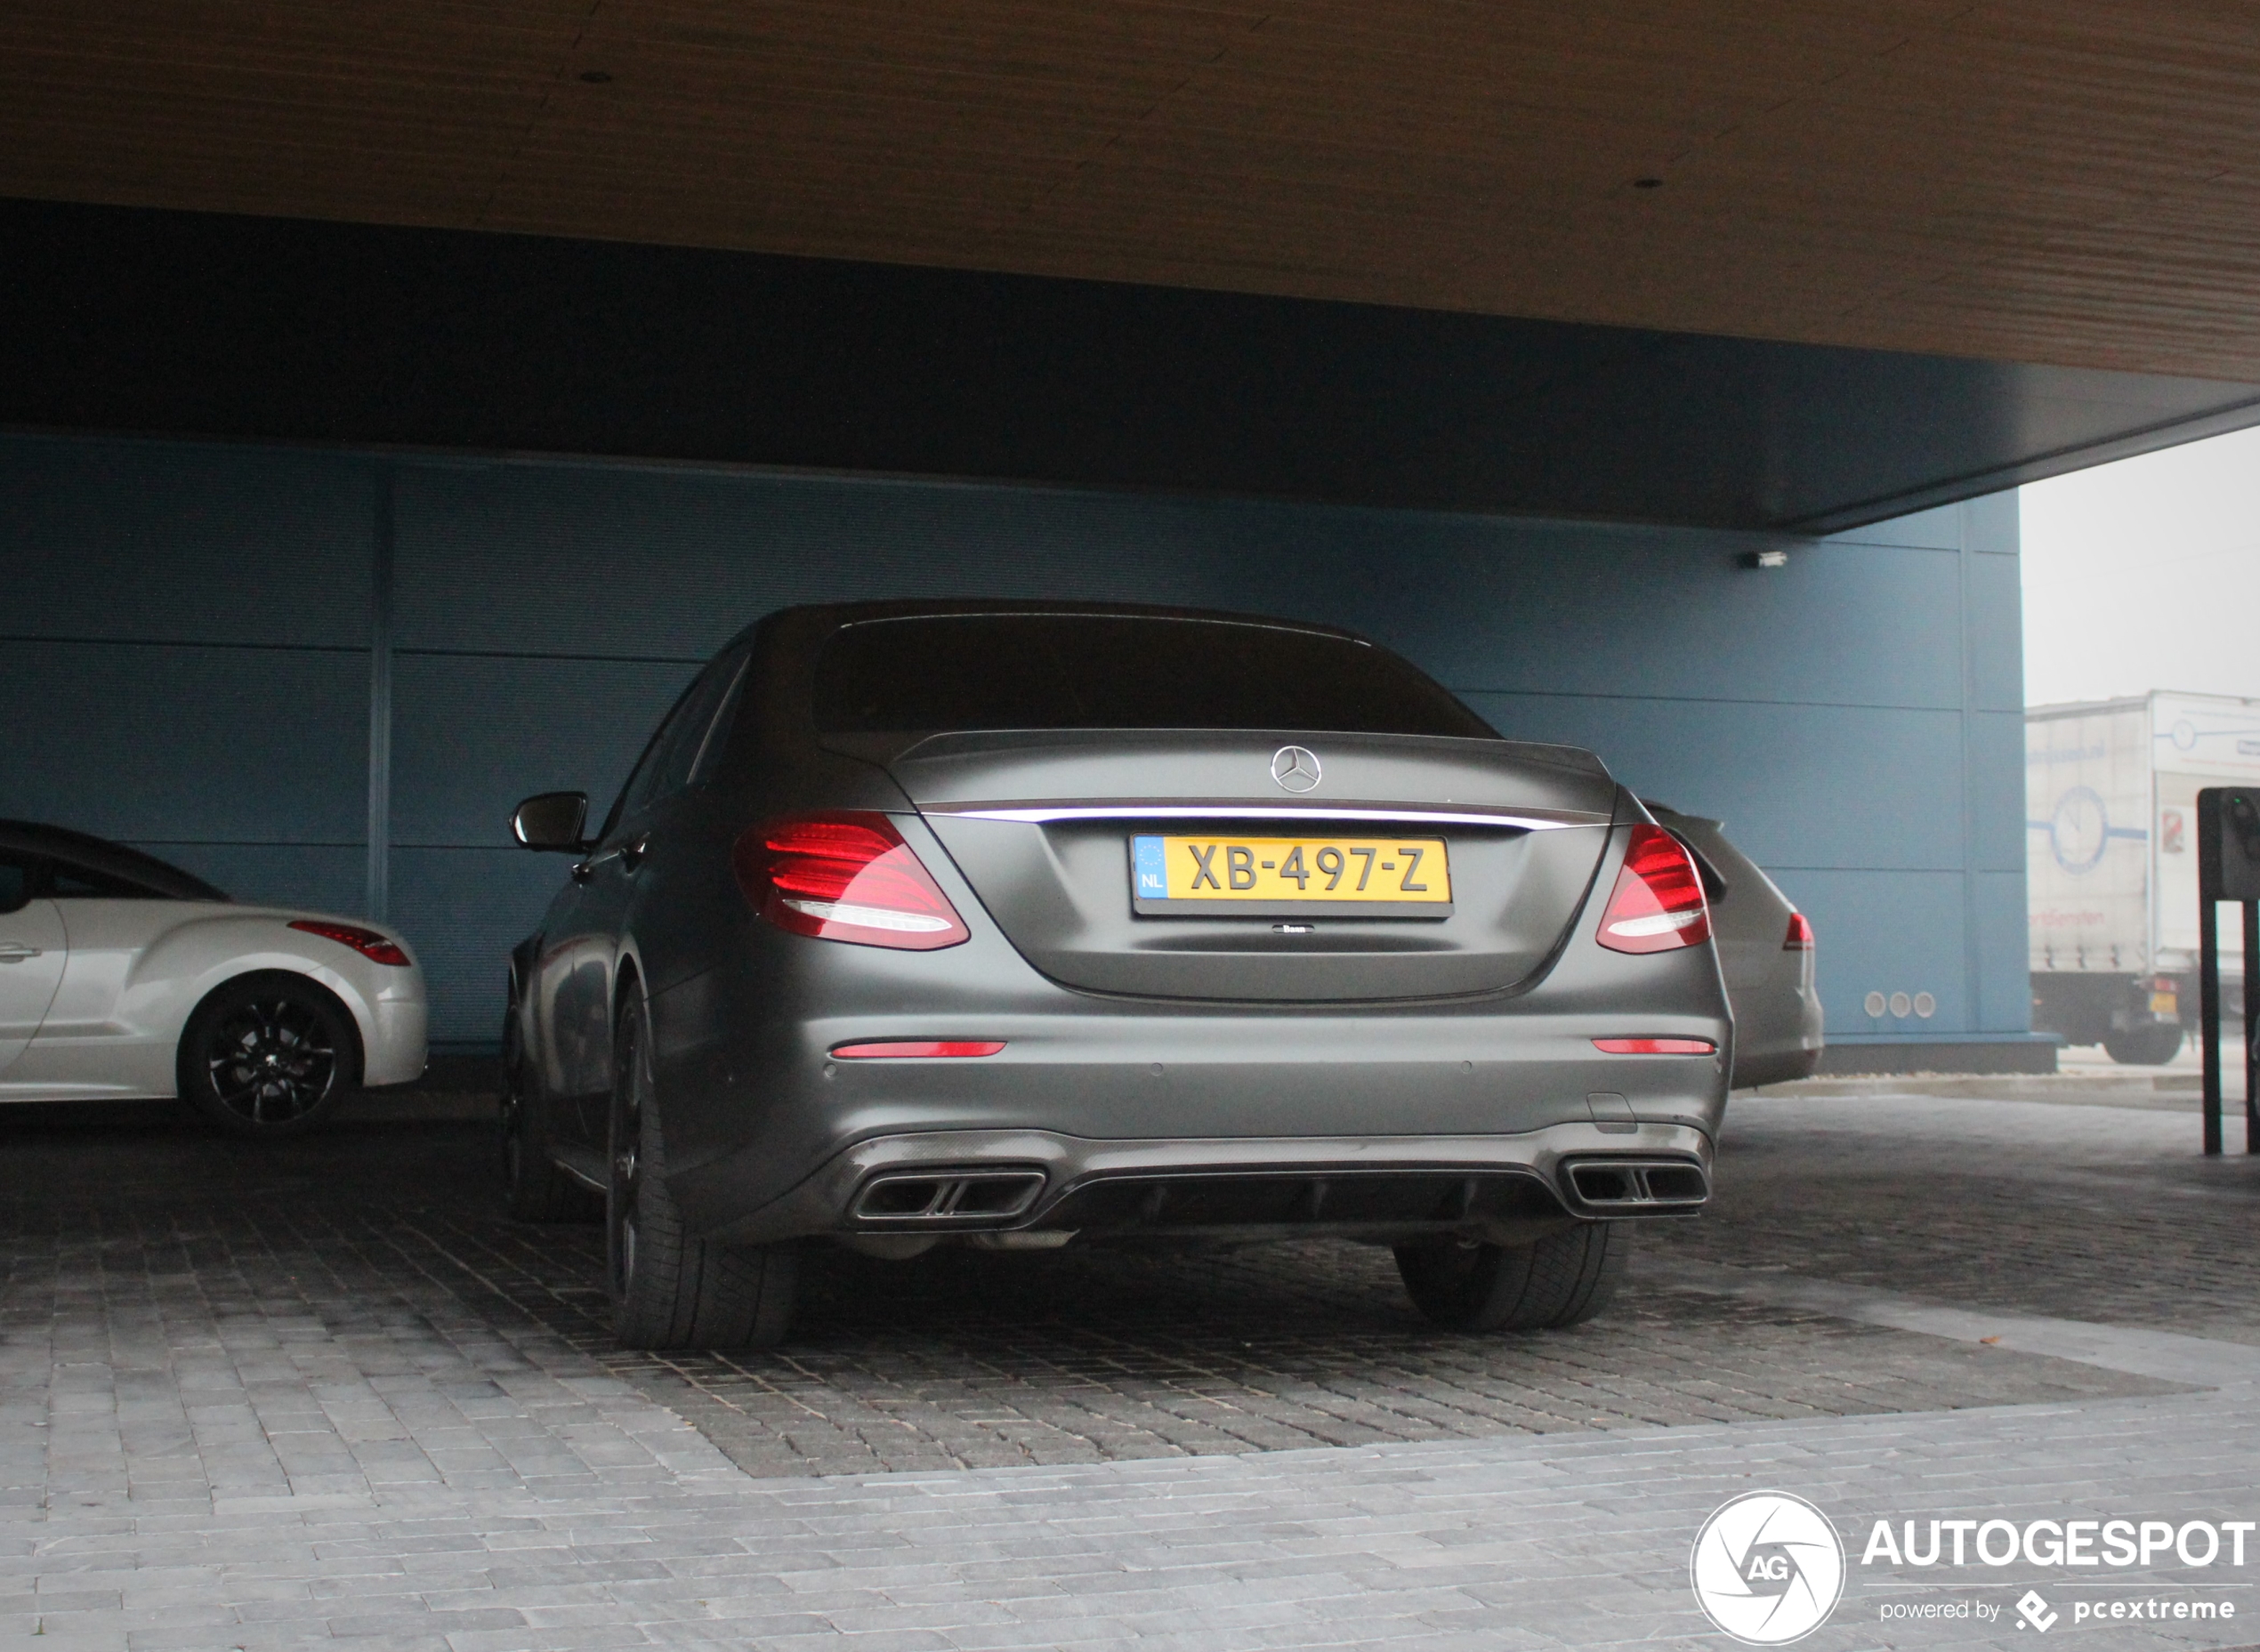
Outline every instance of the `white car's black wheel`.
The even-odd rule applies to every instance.
[[[1448,1238],[1405,1243],[1394,1247],[1400,1276],[1414,1303],[1428,1319],[1446,1328],[1465,1331],[1532,1330],[1568,1326],[1590,1318],[1608,1305],[1619,1285],[1632,1244],[1630,1228],[1622,1222],[1583,1222],[1526,1245],[1510,1246]]]
[[[352,1019],[326,988],[303,977],[283,972],[263,972],[238,978],[213,991],[189,1019],[179,1048],[177,1075],[181,1096],[208,1120],[230,1133],[273,1139],[315,1127],[359,1082],[361,1055]]]
[[[527,1070],[516,982],[513,980],[504,1022],[498,1124],[498,1139],[508,1213],[515,1220],[535,1222],[586,1220],[593,1213],[595,1197],[558,1166],[553,1153],[546,1100]]]
[[[796,1253],[792,1246],[731,1247],[709,1242],[688,1229],[670,1197],[651,1059],[648,1013],[634,987],[617,1028],[609,1137],[609,1187],[607,1203],[607,1274],[617,1340],[624,1347],[653,1350],[737,1349],[771,1346],[782,1339],[789,1325],[796,1281]]]

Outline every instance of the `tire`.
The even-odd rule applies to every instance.
[[[1614,1298],[1632,1246],[1630,1229],[1621,1222],[1584,1222],[1522,1247],[1443,1238],[1400,1244],[1394,1248],[1401,1278],[1415,1305],[1433,1323],[1447,1329],[1473,1332],[1523,1331],[1565,1327],[1594,1318]]]
[[[781,1342],[790,1324],[798,1259],[793,1246],[730,1247],[702,1239],[688,1229],[670,1197],[651,1060],[649,1018],[636,983],[631,981],[616,1033],[608,1156],[610,1170],[607,1207],[607,1280],[617,1341],[625,1349],[684,1350],[768,1347]]]
[[[559,1167],[553,1155],[546,1100],[527,1074],[518,988],[513,979],[504,1027],[497,1140],[508,1215],[520,1221],[553,1222],[588,1219],[594,1213],[595,1196]]]
[[[218,987],[191,1014],[183,1030],[177,1056],[178,1093],[208,1122],[227,1133],[253,1138],[277,1139],[300,1134],[320,1124],[359,1084],[363,1054],[353,1018],[327,989],[304,977],[278,971],[244,975]]]
[[[2115,1062],[2127,1065],[2156,1066],[2167,1064],[2179,1052],[2183,1038],[2183,1030],[2178,1023],[2164,1023],[2107,1034],[2102,1040],[2105,1051]]]

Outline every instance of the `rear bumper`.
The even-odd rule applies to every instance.
[[[1628,1131],[1570,1122],[1514,1135],[1205,1138],[1184,1140],[1094,1140],[1037,1129],[912,1132],[873,1137],[843,1148],[784,1197],[715,1225],[713,1236],[729,1243],[768,1243],[819,1234],[922,1238],[1021,1236],[1033,1245],[1073,1234],[1160,1237],[1172,1235],[1329,1233],[1380,1237],[1445,1230],[1506,1242],[1573,1221],[1688,1215],[1699,1213],[1709,1196],[1710,1137],[1690,1125],[1642,1124]]]
[[[363,1084],[367,1089],[412,1083],[424,1074],[428,1063],[427,1011],[419,979],[414,995],[404,994],[378,999],[375,1004],[375,1027],[365,1053]]]

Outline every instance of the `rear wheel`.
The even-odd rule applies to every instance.
[[[609,1126],[607,1269],[617,1338],[624,1347],[651,1350],[729,1349],[772,1346],[782,1339],[789,1325],[796,1278],[796,1253],[791,1246],[729,1247],[705,1239],[688,1229],[670,1196],[653,1073],[648,1014],[633,983],[616,1034]]]
[[[1617,1292],[1631,1247],[1631,1231],[1625,1223],[1588,1221],[1520,1247],[1447,1238],[1404,1243],[1394,1247],[1400,1276],[1416,1306],[1432,1321],[1449,1329],[1466,1331],[1531,1330],[1567,1326],[1588,1319],[1606,1307]]]
[[[319,1124],[359,1082],[360,1044],[351,1017],[325,988],[305,978],[284,972],[262,972],[239,978],[215,989],[190,1017],[176,1057],[179,1094],[210,1122],[229,1133],[272,1139],[303,1132]]]
[[[561,1169],[553,1155],[546,1102],[527,1069],[517,983],[512,980],[504,1029],[498,1124],[498,1138],[508,1215],[520,1221],[544,1222],[585,1219],[593,1213],[593,1195]]]
[[[2169,1063],[2179,1052],[2183,1037],[2183,1030],[2178,1023],[2166,1023],[2109,1033],[2103,1038],[2103,1048],[2115,1062],[2129,1065],[2156,1066]]]

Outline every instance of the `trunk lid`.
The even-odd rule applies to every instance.
[[[1176,999],[1330,1003],[1441,997],[1510,990],[1543,969],[1583,902],[1605,849],[1618,788],[1596,758],[1573,748],[1439,736],[1226,731],[1079,730],[941,735],[883,759],[999,927],[1035,968],[1061,983],[1087,990]],[[1205,846],[1215,866],[1289,866],[1283,877],[1342,865],[1412,885],[1412,866],[1446,872],[1449,896],[1319,907],[1277,897],[1277,878],[1248,896],[1191,904],[1184,874]],[[1166,906],[1134,898],[1140,837],[1166,842],[1181,865]],[[1302,860],[1284,860],[1289,839],[1304,842]]]

